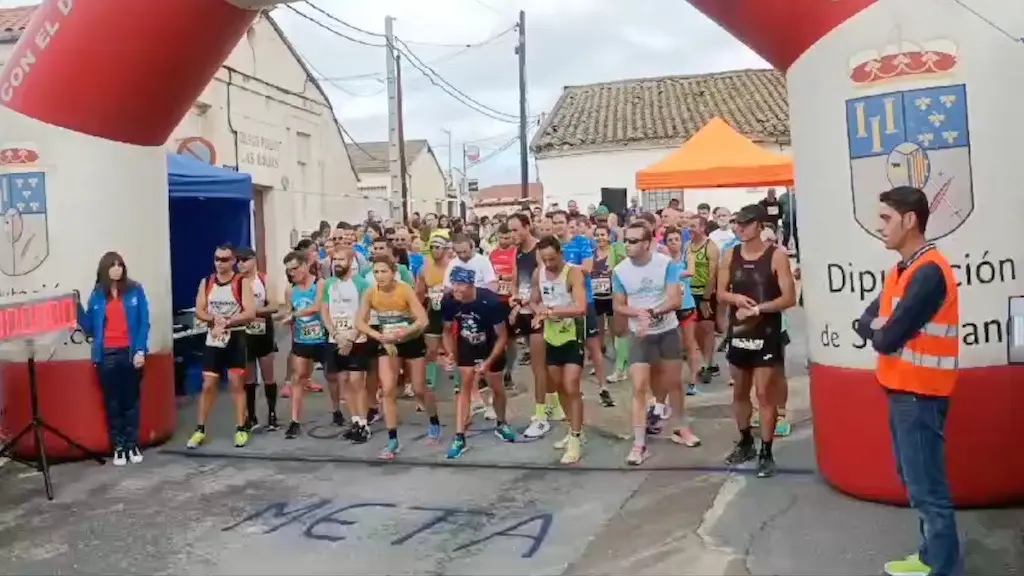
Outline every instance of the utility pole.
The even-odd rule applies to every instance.
[[[462,146],[462,180],[460,185],[460,189],[458,210],[460,217],[464,219],[466,216],[466,209],[465,198],[468,193],[467,151],[467,146],[464,142]]]
[[[520,151],[521,187],[521,198],[526,201],[529,197],[529,163],[527,133],[527,90],[526,67],[526,34],[525,30],[526,20],[525,11],[521,10],[519,14],[518,33],[518,43],[516,50],[518,57],[519,79],[519,129]]]
[[[401,75],[401,64],[400,55],[396,55],[396,72],[397,94],[398,120],[399,158],[401,183],[402,217],[402,222],[408,222],[412,211],[411,206],[411,200],[409,194],[409,181],[407,172],[406,155],[406,149],[404,135],[403,98]]]
[[[400,116],[395,45],[393,31],[393,20],[392,16],[385,16],[386,57],[386,69],[389,125],[388,168],[390,176],[390,183],[388,199],[391,218],[397,218],[402,214],[402,208],[397,204],[402,188],[402,166],[400,160],[400,140],[399,130]]]
[[[451,211],[450,204],[450,193],[455,192],[457,189],[455,185],[453,169],[453,158],[454,150],[452,146],[452,133],[450,129],[446,128],[441,130],[447,135],[448,140],[447,147],[448,165],[447,176],[448,178],[445,193],[445,204],[449,212]]]

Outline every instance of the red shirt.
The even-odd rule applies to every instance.
[[[110,350],[126,348],[130,348],[130,337],[128,327],[126,311],[122,299],[118,297],[107,301],[104,331],[104,348]]]
[[[498,280],[498,293],[504,301],[510,299],[513,282],[516,275],[516,248],[511,247],[506,249],[496,249],[491,252],[490,257],[491,262]]]

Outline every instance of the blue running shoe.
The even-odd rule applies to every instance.
[[[389,439],[386,447],[379,456],[379,459],[385,461],[391,461],[395,460],[400,450],[400,445],[398,439]]]
[[[698,394],[698,390],[696,384],[692,383],[690,383],[687,388],[686,395],[689,396],[694,396]]]
[[[435,445],[439,443],[441,439],[442,433],[441,426],[438,424],[429,424],[426,440],[426,444]]]
[[[449,459],[458,459],[462,457],[469,448],[465,440],[456,437],[451,444],[446,456]]]
[[[513,443],[516,441],[516,433],[512,427],[506,423],[496,427],[494,431],[495,435],[500,439],[506,442]]]

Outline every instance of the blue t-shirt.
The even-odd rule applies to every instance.
[[[568,242],[561,248],[566,262],[575,266],[579,267],[587,260],[593,260],[594,256],[594,249],[591,240],[581,235],[577,235]],[[585,275],[585,284],[588,304],[593,302],[593,294],[592,283],[589,275]]]
[[[696,308],[696,304],[692,294],[691,285],[691,278],[682,276],[688,271],[688,263],[684,252],[683,256],[676,265],[678,268],[681,288],[683,293],[682,298],[682,310],[688,310]]]
[[[732,250],[736,246],[742,242],[738,238],[734,237],[722,245],[720,252],[720,262],[724,262],[725,257],[728,252]]]
[[[508,316],[506,308],[498,295],[489,289],[483,288],[476,288],[476,298],[471,302],[463,302],[456,299],[450,293],[445,295],[442,301],[441,308],[442,317],[444,322],[455,322],[458,328],[457,333],[459,340],[457,345],[463,345],[475,348],[486,348],[492,346],[497,337],[497,327],[504,324]]]
[[[409,267],[414,277],[418,276],[424,265],[426,260],[424,254],[409,253]]]

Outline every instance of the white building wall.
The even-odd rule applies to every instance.
[[[544,184],[545,198],[545,208],[555,202],[564,208],[569,200],[575,200],[582,209],[591,204],[600,204],[602,188],[626,188],[627,200],[639,195],[636,186],[636,172],[661,160],[673,152],[678,147],[660,147],[642,149],[633,148],[620,150],[538,155],[537,162],[539,179]],[[724,206],[734,211],[743,206],[761,200],[765,195],[765,188],[743,189],[686,189],[683,195],[684,209],[695,210],[698,204],[705,202],[713,206]],[[774,144],[760,144],[766,149],[776,153],[790,155],[789,146]]]
[[[447,212],[446,193],[446,179],[433,155],[426,151],[422,151],[415,159],[409,167],[410,183],[410,196],[412,200],[412,210],[421,214],[443,212]]]
[[[254,185],[265,189],[264,218],[268,273],[283,278],[281,257],[288,249],[293,231],[300,234],[315,229],[320,220],[335,222],[372,208],[383,214],[387,204],[383,197],[379,200],[362,199],[357,189],[358,183],[334,117],[325,97],[309,79],[306,73],[272,25],[264,18],[260,18],[231,54],[168,140],[166,147],[174,152],[183,138],[204,137],[215,146],[217,165],[235,167],[252,176]],[[0,45],[0,67],[13,49],[13,44]]]

